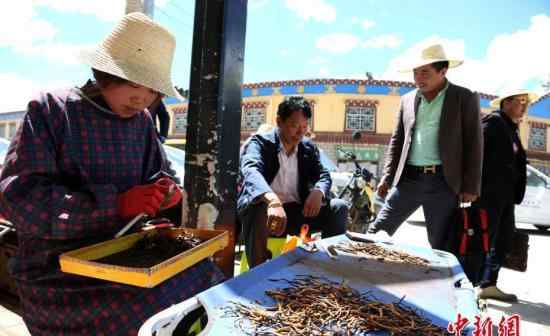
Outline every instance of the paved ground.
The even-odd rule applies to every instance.
[[[527,225],[518,225],[530,234],[530,245],[528,271],[524,273],[517,272],[504,269],[501,273],[499,285],[503,290],[515,293],[519,298],[519,302],[515,304],[507,304],[489,300],[487,310],[484,314],[491,317],[493,323],[497,324],[503,316],[508,316],[512,314],[521,314],[521,335],[536,336],[550,335],[550,290],[546,286],[550,281],[550,275],[547,271],[549,265],[548,260],[550,253],[550,232],[545,233],[532,229]],[[0,336],[29,335],[22,320],[19,316],[8,309],[9,305],[0,306]],[[429,246],[426,238],[425,227],[418,225],[404,224],[398,231],[394,237],[394,241],[423,246]],[[496,332],[492,335],[497,336]]]

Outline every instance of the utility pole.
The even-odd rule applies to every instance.
[[[127,14],[133,12],[140,12],[145,14],[151,18],[152,19],[153,19],[154,13],[154,0],[126,0],[126,5],[125,14]]]
[[[154,6],[155,8],[154,2],[156,1],[152,0],[143,0],[143,13],[150,17],[152,19],[153,19],[154,13]]]
[[[185,188],[189,196],[189,217],[188,226],[209,229],[228,230],[230,237],[229,246],[214,257],[226,275],[233,276],[234,260],[234,249],[236,237],[236,198],[240,139],[241,93],[243,73],[247,5],[247,0],[196,0],[191,67],[185,170]]]

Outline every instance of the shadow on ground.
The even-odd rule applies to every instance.
[[[522,321],[526,321],[544,325],[550,325],[550,305],[544,303],[538,302],[538,303],[526,301],[520,299],[517,303],[511,304],[495,304],[497,303],[489,299],[488,306],[490,308],[499,311],[508,316],[515,314],[519,314]],[[498,321],[493,321],[494,323],[498,323]]]
[[[546,236],[550,237],[550,231],[544,231],[536,229],[518,228],[518,231],[525,233],[529,235],[540,236]]]

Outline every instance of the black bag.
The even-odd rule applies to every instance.
[[[457,209],[450,241],[450,251],[456,256],[469,280],[474,286],[480,283],[484,263],[489,251],[488,215],[486,210],[478,207],[461,207]]]
[[[511,251],[507,254],[505,258],[502,266],[506,268],[522,272],[525,272],[527,268],[529,241],[529,237],[526,233],[515,230],[513,236]]]

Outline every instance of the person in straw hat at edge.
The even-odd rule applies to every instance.
[[[526,154],[520,139],[518,127],[527,112],[529,103],[534,101],[538,97],[533,93],[523,90],[514,90],[492,101],[491,106],[497,110],[483,117],[482,124],[484,139],[484,156],[481,193],[480,198],[472,205],[476,207],[486,209],[488,217],[489,239],[489,253],[481,272],[479,297],[485,299],[489,298],[503,301],[514,302],[518,301],[516,295],[503,292],[497,286],[498,275],[506,254],[510,252],[515,227],[514,206],[522,202],[525,193],[526,183]]]
[[[145,320],[163,309],[186,299],[222,280],[222,274],[211,261],[203,261],[151,289],[119,284],[61,272],[58,259],[61,253],[110,239],[131,219],[142,212],[154,217],[164,200],[163,210],[182,201],[182,191],[168,192],[175,183],[166,176],[170,168],[146,108],[161,94],[178,97],[170,78],[175,39],[171,33],[141,13],[130,13],[123,18],[95,51],[84,57],[85,63],[91,66],[95,80],[80,88],[76,87],[52,92],[41,93],[30,101],[23,121],[11,143],[0,179],[0,210],[16,226],[19,242],[17,254],[10,263],[10,273],[17,282],[25,323],[32,335],[72,334],[77,335],[135,335]]]
[[[480,193],[482,154],[482,143],[479,99],[477,95],[468,89],[449,82],[446,77],[448,69],[461,65],[463,61],[450,59],[446,56],[442,46],[436,44],[423,49],[420,56],[407,67],[407,71],[412,71],[417,89],[404,95],[401,99],[400,109],[397,116],[397,124],[390,140],[385,167],[377,191],[382,198],[388,196],[375,221],[367,231],[373,234],[382,230],[392,236],[398,228],[419,206],[423,206],[429,243],[433,249],[450,250],[451,237],[449,236],[454,214],[460,202],[473,202]]]

